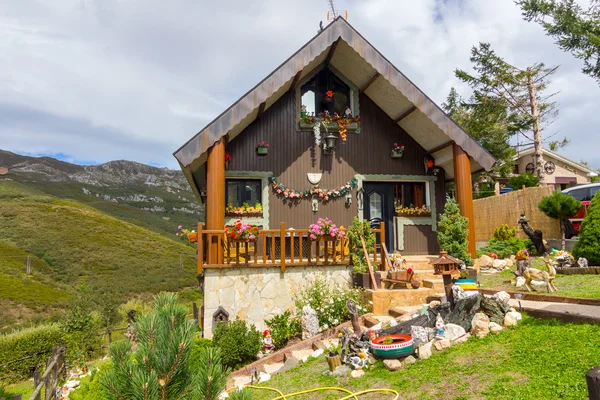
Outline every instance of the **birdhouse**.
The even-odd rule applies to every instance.
[[[434,268],[434,275],[450,275],[455,272],[458,272],[460,267],[461,261],[449,255],[448,255],[447,251],[441,250],[439,258],[431,262]]]

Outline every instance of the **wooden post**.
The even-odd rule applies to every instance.
[[[382,221],[380,224],[381,233],[380,240],[380,262],[381,262],[380,266],[380,270],[384,270],[385,269],[384,265],[384,256],[383,247],[385,243],[386,238],[385,233],[385,222]]]
[[[197,245],[197,274],[200,275],[203,273],[204,253],[203,227],[203,223],[199,222],[198,225],[197,230],[198,234]]]
[[[284,273],[286,268],[286,260],[285,262],[286,255],[285,248],[286,250],[285,241],[285,223],[281,221],[280,226],[280,255],[281,263],[280,270],[281,268],[281,273]]]
[[[366,259],[372,283],[372,286],[374,290],[378,290],[378,286],[375,277],[373,269],[370,260],[364,239],[364,238],[361,234],[360,238],[363,249]]]
[[[207,169],[207,188],[206,211],[206,220],[207,230],[224,230],[225,206],[225,138],[222,138],[208,150]],[[208,245],[208,264],[222,264],[222,253],[218,247],[221,242],[217,236],[213,236]]]
[[[467,238],[468,242],[468,251],[472,257],[476,257],[476,247],[473,204],[472,191],[471,168],[471,163],[468,154],[459,146],[453,142],[454,168],[454,175],[456,190],[456,198],[462,215],[468,218],[468,227],[469,233]]]
[[[586,375],[586,379],[588,390],[588,394],[589,400],[600,400],[600,366],[597,366],[587,371]]]
[[[40,382],[40,373],[38,369],[36,368],[33,373],[33,376],[34,388],[37,388]],[[34,400],[41,400],[41,396],[39,392],[34,395],[36,396],[32,396]]]
[[[109,329],[107,332],[107,355],[111,354],[110,353],[110,348],[112,341],[112,331]]]

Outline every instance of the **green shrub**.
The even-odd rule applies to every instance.
[[[69,400],[104,400],[105,397],[102,391],[102,386],[100,382],[101,378],[106,372],[111,363],[108,362],[104,362],[98,366],[96,370],[94,367],[90,368],[91,373],[90,382],[82,382],[78,388],[69,395]]]
[[[580,257],[586,258],[590,265],[600,265],[600,192],[598,192],[591,201],[587,214],[584,219],[580,228],[579,238],[573,250],[573,254],[576,259]]]
[[[262,334],[256,329],[255,325],[247,326],[246,322],[242,320],[231,321],[233,322],[221,323],[217,323],[213,333],[213,344],[221,349],[223,364],[235,370],[255,360],[257,355],[262,349]]]
[[[368,253],[372,253],[375,241],[375,236],[372,231],[369,221],[365,220],[361,221],[356,217],[354,217],[353,221],[347,232],[347,238],[349,241],[349,245],[350,257],[352,261],[354,272],[359,273],[366,273],[368,267],[360,236],[363,236]]]
[[[304,306],[308,305],[316,311],[321,329],[324,330],[338,325],[350,319],[350,315],[347,309],[346,302],[348,298],[352,299],[356,302],[359,315],[368,312],[368,308],[365,299],[364,293],[361,289],[355,288],[346,290],[329,286],[321,276],[317,276],[314,280],[311,281],[296,294],[295,301],[297,311],[297,315],[302,315],[302,310]]]
[[[531,173],[519,174],[521,175],[514,176],[509,179],[509,185],[515,190],[520,190],[523,186],[528,187],[534,187],[538,185],[539,179]]]
[[[215,347],[212,341],[208,339],[197,337],[194,341],[191,353],[189,362],[190,368],[194,370],[194,369],[198,368],[200,360],[200,355],[203,349],[210,347]]]
[[[469,233],[468,226],[468,219],[460,214],[459,207],[455,199],[447,198],[444,208],[444,212],[440,217],[438,225],[438,231],[437,238],[440,248],[448,252],[448,254],[458,259],[463,261],[468,265],[472,265],[473,261],[471,257],[468,253],[468,242],[467,237]]]
[[[287,311],[282,314],[274,317],[265,321],[266,325],[270,329],[275,348],[284,348],[290,339],[299,335],[302,331],[301,323],[299,319],[293,317],[289,311]]]
[[[532,242],[528,239],[520,239],[502,240],[498,240],[494,238],[489,241],[487,246],[484,247],[477,251],[478,256],[484,255],[488,255],[492,252],[496,254],[501,259],[510,257],[512,255],[516,254],[517,251],[522,250],[527,250],[531,253],[531,247],[534,247]]]
[[[3,367],[0,370],[2,380],[6,382],[15,382],[21,380],[29,379],[31,376],[29,368],[32,365],[44,364],[46,360],[51,354],[52,350],[57,344],[61,342],[61,332],[58,325],[53,324],[51,325],[43,325],[31,328],[24,329],[16,332],[0,336],[0,363]],[[13,362],[12,361],[34,355],[33,357],[19,361]]]
[[[552,193],[551,195],[543,197],[538,204],[538,208],[548,216],[548,217],[559,220],[575,215],[579,211],[582,206],[581,202],[576,199],[572,196],[557,190]],[[562,242],[561,247],[564,252],[565,249],[565,235],[564,226],[561,222]]]
[[[506,224],[501,224],[499,227],[495,228],[494,235],[494,239],[501,241],[509,240],[517,238],[516,237],[516,228],[511,228]]]

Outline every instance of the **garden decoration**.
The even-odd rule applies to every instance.
[[[543,239],[542,231],[538,230],[534,230],[528,225],[528,221],[525,216],[525,214],[521,214],[520,218],[519,218],[518,222],[521,226],[523,230],[533,243],[537,250],[538,254],[546,256],[550,251],[550,250],[546,243]]]
[[[344,326],[341,333],[339,334],[340,348],[340,355],[342,364],[351,365],[351,358],[357,356],[362,351],[366,351],[369,347],[369,342],[365,340],[362,340],[363,336],[358,336],[350,331],[348,327]]]
[[[308,115],[307,112],[307,106],[305,105],[301,105],[301,117],[304,117]]]
[[[548,293],[557,291],[557,288],[555,287],[553,282],[556,276],[556,271],[552,261],[546,258],[542,258],[548,269],[548,271],[543,271],[538,269],[532,268],[528,268],[523,272],[523,276],[526,280],[525,285],[529,292],[534,291],[533,287],[531,285],[531,280],[544,281],[547,287]]]
[[[439,258],[431,262],[431,264],[434,268],[434,275],[442,275],[443,277],[444,286],[447,300],[453,308],[454,302],[452,291],[452,274],[458,273],[461,261],[449,255],[447,251],[441,250]]]
[[[404,155],[403,154],[405,147],[404,145],[399,145],[396,143],[394,143],[392,148],[391,157],[394,158],[400,158]]]
[[[312,337],[316,335],[320,332],[319,321],[315,310],[307,305],[303,307],[302,312],[301,322],[302,328],[302,339],[304,340]]]
[[[435,331],[435,338],[438,339],[444,339],[445,329],[445,324],[440,314],[437,314],[436,318]]]
[[[428,155],[424,157],[424,162],[426,174],[429,170],[434,168],[435,167],[435,163],[433,157],[429,155]]]
[[[185,228],[181,227],[183,226],[181,225],[178,226],[178,231],[176,234],[179,238],[183,240],[187,240],[191,243],[193,243],[197,242],[197,232],[194,230],[189,230]]]
[[[350,365],[354,370],[362,369],[366,367],[368,367],[368,357],[367,353],[365,349],[361,349],[356,356],[353,356],[349,358]]]
[[[326,103],[330,103],[333,101],[333,97],[335,93],[333,91],[329,90],[325,92],[323,96],[323,101]]]
[[[268,330],[263,331],[263,354],[266,356],[270,354],[273,350],[275,346],[274,347],[274,343],[272,339],[270,330],[266,329]]]
[[[555,260],[560,268],[576,266],[578,266],[578,264],[576,264],[574,259],[572,255],[565,251],[558,251],[555,256]]]
[[[258,155],[264,155],[268,154],[268,150],[270,146],[269,143],[265,142],[266,141],[262,141],[257,144],[256,149]]]
[[[271,176],[269,179],[271,186],[276,195],[288,199],[296,200],[309,199],[317,199],[326,202],[332,200],[330,199],[342,198],[353,189],[357,187],[358,181],[354,177],[344,185],[334,189],[323,189],[318,186],[320,185],[315,185],[308,189],[302,191],[289,188],[278,182],[276,176]]]
[[[225,169],[228,169],[230,161],[231,161],[231,155],[230,157],[229,153],[225,152],[224,159],[225,165]]]
[[[371,341],[371,352],[375,357],[385,359],[398,359],[413,354],[414,350],[414,342],[411,336],[403,334],[393,334],[391,335],[387,335],[381,336]]]
[[[514,273],[516,277],[520,277],[523,276],[524,271],[528,268],[530,268],[530,259],[529,252],[526,250],[520,250],[516,253],[515,257],[517,261],[517,269]]]

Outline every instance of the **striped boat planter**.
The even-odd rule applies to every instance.
[[[371,341],[371,352],[375,357],[385,359],[398,359],[413,354],[414,350],[414,344],[412,336],[401,334],[393,334],[391,335],[381,336]],[[390,344],[382,344],[387,338],[390,338],[394,341]]]

